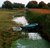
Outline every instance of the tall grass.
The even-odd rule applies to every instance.
[[[17,40],[18,38],[23,38],[24,37],[24,35],[22,35],[20,32],[13,32],[12,29],[13,26],[20,26],[14,22],[12,21],[14,15],[15,16],[16,15],[16,18],[18,14],[21,14],[24,12],[23,10],[0,10],[0,48],[11,48],[11,43],[12,43],[12,41]],[[17,15],[16,15],[17,14]]]

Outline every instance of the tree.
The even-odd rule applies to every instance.
[[[38,5],[38,8],[47,8],[46,2],[45,4],[42,0]]]
[[[25,6],[28,8],[38,8],[38,4],[37,1],[31,1]]]
[[[9,1],[4,1],[3,6],[2,4],[2,8],[11,9],[13,8],[12,3]]]
[[[26,6],[24,4],[18,3],[14,3],[13,6],[13,8],[24,8]]]
[[[47,4],[47,5],[50,10],[50,3]]]
[[[18,3],[13,3],[13,8],[18,8]]]

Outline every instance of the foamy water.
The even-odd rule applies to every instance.
[[[15,22],[23,25],[23,26],[28,25],[28,22],[24,16],[20,17],[17,17],[12,20],[15,21]]]
[[[23,26],[25,26],[29,24],[25,17],[23,16],[21,17],[17,17],[13,18],[13,22],[14,21],[17,23],[23,24]],[[34,39],[32,40],[41,39],[43,38],[37,33],[28,33],[29,39]]]
[[[43,38],[39,35],[41,34],[35,33],[28,33],[29,39],[35,40],[40,39],[41,39]]]

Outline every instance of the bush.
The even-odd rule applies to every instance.
[[[25,8],[25,5],[20,3],[14,3],[13,6],[13,8]]]

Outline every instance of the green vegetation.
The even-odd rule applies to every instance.
[[[25,8],[25,5],[20,3],[14,3],[13,6],[13,8]]]
[[[37,1],[29,1],[27,5],[26,6],[28,8],[39,8],[46,9],[50,9],[50,2],[46,4],[44,1],[39,2],[39,5]],[[14,9],[21,8],[25,8],[25,5],[26,4],[18,3],[13,2],[15,3],[13,3],[9,1],[4,1],[2,5],[1,9]]]
[[[26,17],[29,23],[34,23],[34,22],[39,24],[41,27],[39,31],[39,32],[42,36],[43,37],[48,40],[50,40],[50,14],[41,14],[36,12],[30,11],[28,10],[26,13]]]
[[[37,1],[29,1],[27,5],[26,6],[28,8],[39,8],[46,9],[50,9],[50,1],[47,5],[44,1],[39,2],[39,5]],[[14,9],[21,8],[25,8],[25,5],[26,4],[18,3],[13,2],[15,3],[13,3],[9,1],[4,1],[2,5],[1,9]]]
[[[5,1],[2,6],[2,8],[11,9],[13,8],[12,3],[9,1]]]
[[[2,5],[2,9],[12,9],[21,8],[25,8],[25,5],[21,3],[12,3],[9,1],[4,1]]]
[[[48,8],[49,10],[50,8],[50,3],[47,4]]]
[[[32,1],[28,2],[29,3],[25,6],[28,8],[37,8],[38,6],[38,5],[37,1]]]
[[[47,4],[43,1],[39,2],[39,5],[37,1],[29,1],[27,5],[25,6],[28,8],[37,8],[48,9],[50,8],[50,3]]]
[[[17,10],[0,10],[0,48],[10,48],[11,46],[12,41],[14,41],[20,38],[26,37],[20,33],[22,32],[13,32],[12,29],[13,26],[18,26],[18,24],[16,24],[16,23],[12,21],[13,17],[13,16],[17,16],[16,17],[23,14],[21,13],[24,13],[24,10],[19,10],[21,9]],[[18,14],[19,14],[19,15],[18,16]]]
[[[42,1],[38,4],[38,8],[47,8],[48,7],[46,3]]]

